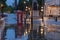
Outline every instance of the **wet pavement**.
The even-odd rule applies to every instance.
[[[60,40],[60,20],[55,21],[55,19],[50,19],[47,17],[44,18],[44,24],[46,25],[44,26],[44,32],[46,32],[46,35],[45,35],[47,39],[48,39],[52,37],[54,40]],[[15,35],[15,29],[14,28],[7,28],[5,35],[6,34],[4,38],[5,38],[5,40],[27,40],[28,39],[28,35],[30,35],[26,32],[27,30],[24,32],[26,34],[22,35],[22,37],[21,38],[17,38],[15,37],[16,35]],[[15,22],[16,20],[14,18],[16,18],[14,16],[11,18],[11,15],[13,15],[12,13],[11,15],[8,15],[9,17],[7,17],[8,20],[7,20],[7,22],[6,22],[7,24],[15,24],[16,22]],[[32,23],[40,24],[40,20],[37,20]],[[0,29],[0,32],[1,32],[0,35],[1,36],[2,30]],[[13,20],[13,23],[12,22],[11,19]],[[8,18],[10,18],[9,20]],[[47,28],[46,30],[45,28]],[[59,19],[59,18],[56,18]],[[15,20],[15,21],[14,20]]]
[[[5,40],[27,40],[28,38],[28,34],[22,35],[22,37],[20,38],[16,38],[15,35],[15,29],[11,28],[8,28],[6,31]]]
[[[12,40],[13,39],[14,40],[15,38],[15,30],[11,28],[9,29],[7,29],[5,35],[6,33],[5,38],[5,40]]]
[[[48,19],[48,17],[45,17],[44,20],[45,25],[44,28],[45,34],[45,38],[48,40],[60,40],[60,20],[55,21],[55,19]]]

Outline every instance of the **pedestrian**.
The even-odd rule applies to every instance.
[[[57,22],[57,17],[55,17],[55,21]]]

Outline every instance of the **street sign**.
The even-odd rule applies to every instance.
[[[23,32],[23,12],[18,10],[17,13],[17,27],[16,28],[17,36],[22,36]]]

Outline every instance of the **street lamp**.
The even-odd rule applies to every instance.
[[[42,17],[41,20],[42,18],[41,23],[40,31],[41,33],[40,34],[43,39],[44,39],[44,25],[45,27],[44,20],[44,0],[40,1],[42,2],[41,6],[41,10],[39,11],[43,14],[41,14]]]
[[[43,34],[43,30],[45,29],[41,28],[41,34]]]
[[[27,5],[26,8],[28,8]]]
[[[24,14],[25,12],[24,16],[25,15],[24,19],[24,23],[25,27],[27,28],[24,29],[28,28],[26,26],[27,26],[26,21],[27,15],[26,15],[28,8],[27,10],[28,7],[26,5],[26,1],[22,2],[24,3]],[[27,31],[26,32],[27,34]]]
[[[41,12],[43,12],[43,9],[41,9]]]
[[[26,4],[26,1],[24,1],[24,4]]]

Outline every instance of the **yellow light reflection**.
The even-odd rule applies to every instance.
[[[26,33],[27,35],[27,30]]]
[[[43,11],[43,9],[40,10]]]
[[[43,32],[40,33],[43,34]]]
[[[43,30],[45,30],[41,28],[41,34],[43,34]]]

